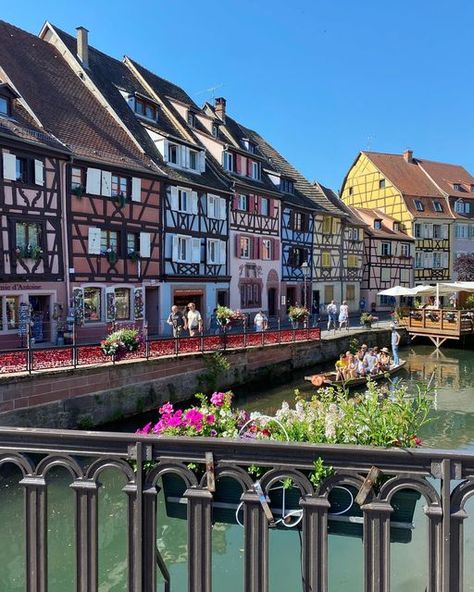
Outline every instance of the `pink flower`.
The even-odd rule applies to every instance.
[[[415,435],[412,438],[416,446],[421,446],[422,444],[422,439],[419,437]]]
[[[198,424],[202,424],[203,418],[203,414],[196,409],[193,409],[193,408],[186,411],[185,418],[187,425],[196,427]]]
[[[163,415],[165,415],[172,414],[174,411],[173,405],[169,402],[168,402],[159,408],[159,413]]]
[[[136,433],[145,435],[150,433],[152,424],[152,422],[148,422],[143,428],[136,430]]]
[[[218,407],[222,407],[224,404],[226,395],[224,394],[226,393],[219,392],[215,392],[211,397],[211,403]]]
[[[167,416],[166,421],[167,426],[170,427],[180,427],[183,425],[182,412],[181,410],[177,410],[173,415]]]
[[[153,427],[152,432],[155,433],[161,433],[164,429],[166,427],[164,422],[162,421],[164,420],[159,420]]]
[[[211,425],[215,423],[215,416],[212,414],[211,414],[206,417],[206,422]]]

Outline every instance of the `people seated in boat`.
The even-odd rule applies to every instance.
[[[381,351],[379,359],[379,367],[381,372],[385,372],[389,370],[391,366],[391,362],[390,353],[387,347],[383,347]]]
[[[363,351],[361,350],[356,354],[357,368],[357,373],[358,377],[363,377],[367,376],[368,370],[368,365],[366,357]]]
[[[362,352],[364,358],[367,354],[368,350],[368,345],[363,343],[359,351]]]
[[[347,366],[347,362],[346,357],[344,353],[341,353],[339,358],[336,362],[335,364],[336,376],[336,381],[341,381],[345,380],[345,370]]]
[[[377,354],[374,350],[374,348],[369,348],[365,360],[366,358],[367,366],[367,374],[376,374],[377,372],[377,365],[378,361]]]
[[[346,380],[357,378],[358,363],[353,354],[349,350],[346,354],[347,365],[344,372]]]

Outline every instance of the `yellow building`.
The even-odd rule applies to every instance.
[[[451,232],[454,217],[446,201],[445,196],[424,170],[422,160],[413,158],[413,151],[406,151],[403,155],[368,152],[363,151],[357,157],[344,180],[341,190],[341,198],[346,204],[360,208],[380,209],[400,223],[400,230],[404,231],[415,238],[414,278],[416,283],[450,280],[452,265]]]

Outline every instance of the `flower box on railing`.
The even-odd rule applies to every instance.
[[[363,512],[355,502],[357,491],[353,486],[334,486],[328,497],[331,506],[328,513],[328,530],[329,534],[361,538],[363,533]],[[285,488],[282,482],[271,487],[267,499],[275,521],[275,528],[282,530],[302,529],[302,510],[300,506],[301,492],[295,487]],[[243,505],[241,498],[243,492],[241,487],[233,478],[223,477],[217,481],[212,506],[212,522],[243,525]],[[417,501],[421,498],[419,492],[412,490],[403,490],[396,493],[392,500],[393,511],[390,517],[391,524],[390,535],[391,542],[409,543],[412,537],[413,519]],[[170,518],[187,519],[187,501],[184,496],[186,489],[184,481],[176,474],[165,474],[162,479],[166,512]]]

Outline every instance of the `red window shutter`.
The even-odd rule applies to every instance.
[[[233,211],[238,210],[239,197],[238,194],[234,194],[232,204],[232,209],[235,210]]]
[[[260,257],[260,251],[259,246],[260,246],[258,237],[253,237],[252,240],[253,249],[252,250],[252,259],[259,259]]]
[[[279,260],[280,258],[280,243],[278,239],[272,239],[272,259],[275,260]]]
[[[236,170],[237,174],[242,174],[241,167],[241,162],[242,164],[241,157],[239,154],[236,154],[235,157],[236,166]]]
[[[240,258],[240,234],[236,234],[235,237],[235,256],[238,258]]]
[[[253,212],[258,214],[259,212],[259,204],[260,204],[258,195],[253,195]]]
[[[275,206],[276,202],[274,199],[270,199],[269,208],[269,216],[271,217],[275,217],[276,213],[275,210]],[[293,218],[294,216],[294,212],[292,212]]]

